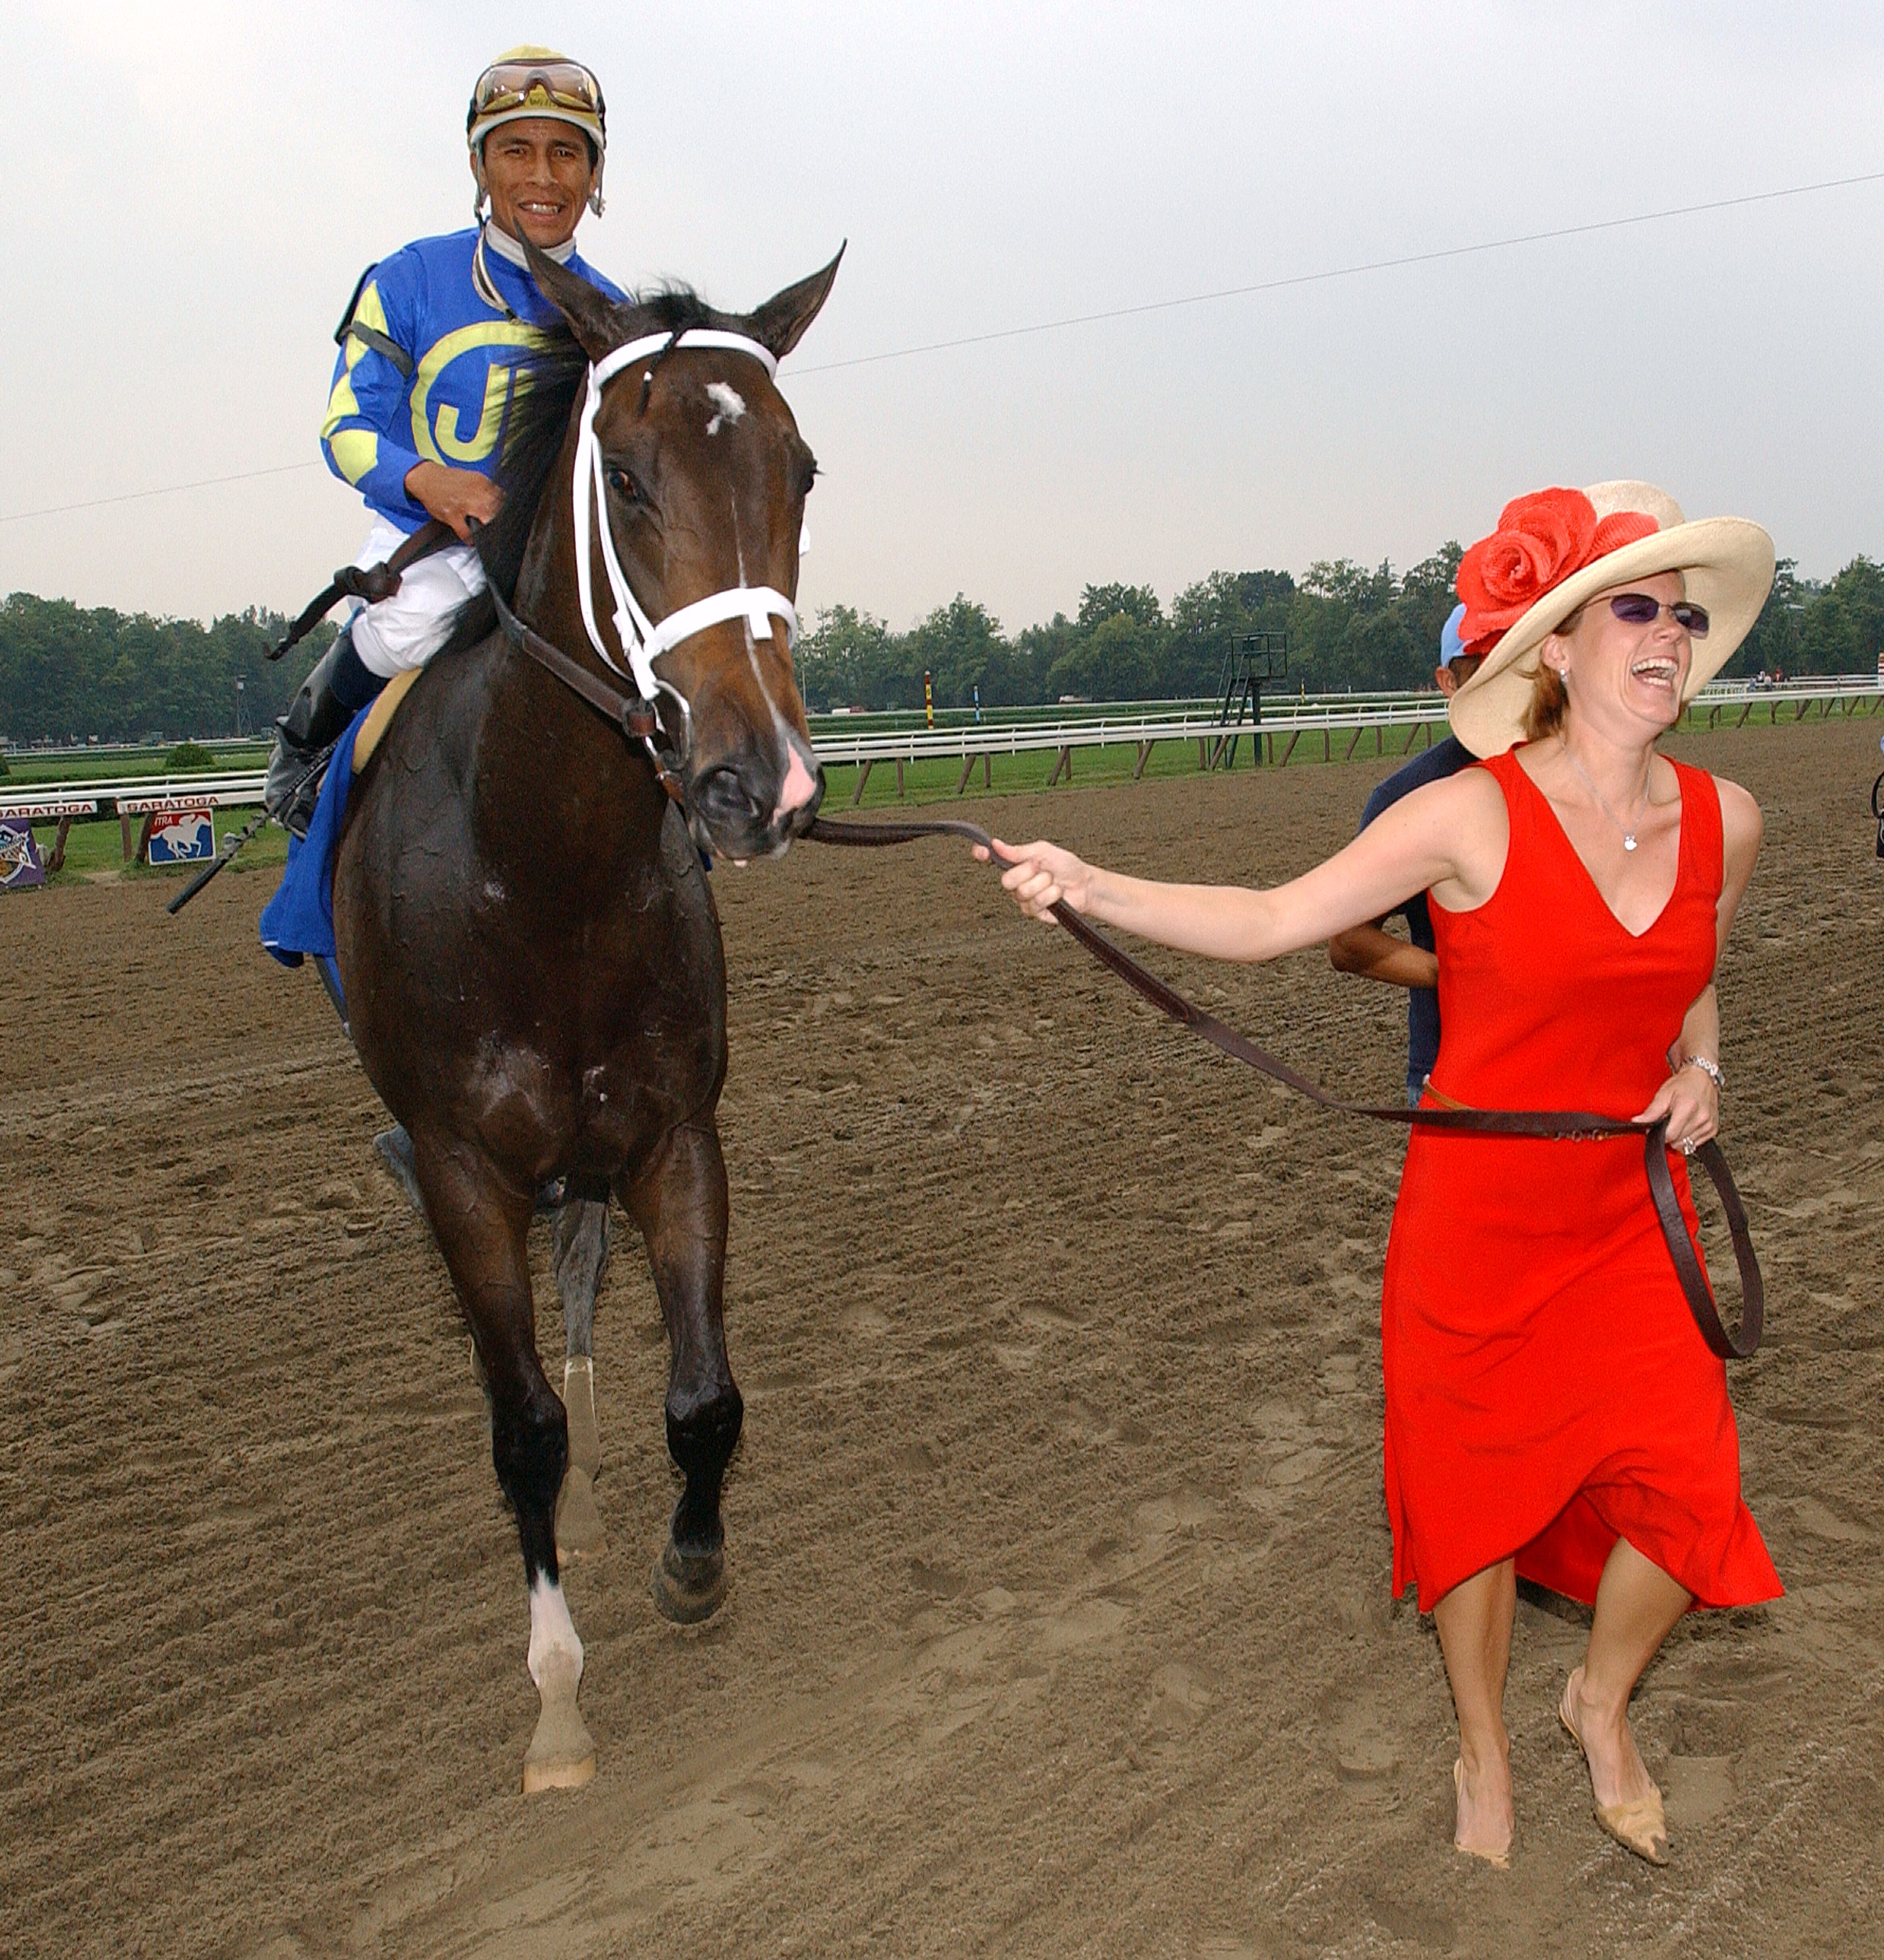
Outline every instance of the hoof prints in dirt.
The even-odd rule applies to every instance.
[[[313,982],[269,972],[253,943],[261,880],[221,879],[177,924],[148,884],[59,890],[6,902],[8,978],[44,1008],[34,1040],[0,1052],[0,1141],[11,1206],[0,1231],[0,1512],[26,1588],[0,1669],[0,1949],[256,1957],[639,1951],[1248,1955],[1857,1951],[1883,1946],[1876,1875],[1884,1600],[1873,1446],[1884,1372],[1868,1278],[1884,1268],[1884,1155],[1876,1147],[1884,956],[1871,842],[1847,820],[1875,737],[1834,725],[1684,742],[1680,752],[1747,781],[1768,812],[1768,849],[1722,972],[1729,1150],[1750,1200],[1773,1312],[1771,1346],[1734,1376],[1748,1494],[1791,1590],[1765,1612],[1686,1621],[1644,1682],[1636,1723],[1669,1804],[1676,1863],[1651,1874],[1597,1833],[1585,1773],[1553,1713],[1583,1627],[1529,1598],[1520,1605],[1509,1703],[1520,1818],[1510,1873],[1467,1869],[1450,1850],[1453,1739],[1431,1628],[1388,1598],[1376,1303],[1399,1146],[1271,1093],[1142,1010],[1062,941],[1007,916],[989,879],[943,846],[880,854],[797,850],[763,873],[718,883],[731,964],[730,1346],[749,1409],[725,1503],[734,1596],[703,1638],[676,1640],[646,1592],[673,1499],[661,1427],[666,1345],[638,1255],[613,1262],[595,1327],[605,1545],[566,1575],[590,1659],[581,1707],[600,1765],[585,1789],[524,1804],[516,1772],[533,1724],[514,1531],[492,1484],[482,1398],[424,1227],[368,1153],[383,1126]],[[1168,781],[1001,809],[1130,868],[1274,880],[1344,839],[1380,768]],[[1331,1084],[1390,1094],[1402,1053],[1403,1009],[1310,954],[1259,972],[1160,964]],[[159,1025],[134,970],[181,978],[199,1011]],[[548,1233],[537,1235],[539,1299],[554,1303]]]

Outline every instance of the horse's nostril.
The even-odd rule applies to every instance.
[[[736,769],[723,766],[711,772],[704,778],[695,793],[696,799],[710,817],[724,824],[762,825],[765,812],[749,793]]]

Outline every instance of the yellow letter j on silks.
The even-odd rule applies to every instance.
[[[415,450],[426,459],[457,467],[479,463],[494,454],[501,438],[517,374],[513,368],[494,363],[487,368],[481,412],[475,432],[466,440],[461,430],[458,407],[441,402],[434,419],[431,412],[430,394],[441,376],[455,360],[482,348],[501,345],[524,347],[535,344],[538,337],[530,327],[516,322],[491,322],[470,325],[444,336],[428,351],[415,376],[409,399]]]

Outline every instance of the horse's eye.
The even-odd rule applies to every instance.
[[[801,496],[808,496],[814,487],[820,473],[818,464],[814,461],[807,465],[803,474],[800,493]]]
[[[606,480],[609,488],[628,501],[635,502],[643,501],[641,488],[627,471],[618,466],[611,466],[606,472]]]

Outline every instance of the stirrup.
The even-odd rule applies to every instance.
[[[304,775],[320,752],[301,752],[282,734],[278,734],[277,745],[264,781],[263,799],[272,816],[296,838],[305,842],[317,806],[328,765],[322,764]]]

